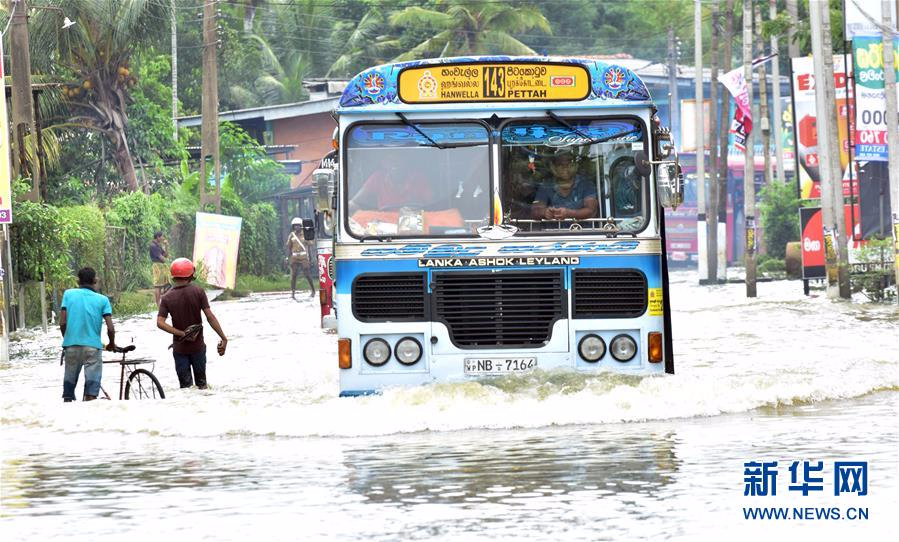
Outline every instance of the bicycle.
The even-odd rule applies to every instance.
[[[120,373],[119,400],[140,399],[164,399],[165,395],[162,386],[152,371],[152,365],[150,369],[135,368],[136,365],[145,364],[155,364],[155,360],[147,358],[126,360],[126,354],[137,349],[133,344],[123,348],[117,346],[113,352],[122,353],[122,358],[118,360],[103,360],[104,364],[118,363],[121,367]],[[105,399],[110,400],[110,396],[101,385],[101,390]],[[128,372],[126,376],[126,366]]]

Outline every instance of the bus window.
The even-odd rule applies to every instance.
[[[621,218],[628,218],[639,217],[643,215],[643,204],[644,200],[643,191],[643,177],[638,173],[633,156],[623,156],[616,159],[609,169],[610,198],[611,202],[612,215]]]
[[[633,153],[645,145],[642,124],[635,119],[553,119],[510,122],[501,131],[501,161],[500,190],[504,213],[513,224],[526,231],[553,231],[575,229],[608,229],[609,222],[614,222],[617,231],[636,232],[646,227],[648,213],[648,179],[640,175],[634,165]],[[577,221],[579,228],[572,227]]]
[[[378,236],[399,237],[453,235],[470,235],[487,222],[490,210],[488,133],[483,125],[472,123],[422,123],[414,125],[390,124],[357,124],[349,132],[346,142],[349,163],[360,165],[348,171],[346,195],[348,224],[351,233],[356,236]]]

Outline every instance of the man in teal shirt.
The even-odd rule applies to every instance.
[[[78,271],[79,288],[65,290],[62,300],[60,315],[60,329],[64,338],[63,343],[65,366],[63,389],[64,402],[75,401],[75,389],[83,366],[85,377],[83,401],[95,400],[99,394],[102,371],[101,341],[100,336],[103,320],[106,324],[109,342],[107,346],[107,350],[113,350],[115,346],[114,338],[115,334],[114,327],[111,317],[111,306],[108,298],[96,292],[96,272],[88,266]]]

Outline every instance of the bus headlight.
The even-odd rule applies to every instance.
[[[634,340],[630,336],[622,334],[615,337],[611,342],[610,350],[613,357],[620,362],[625,362],[631,360],[636,354],[637,346]]]
[[[368,341],[363,348],[363,356],[366,362],[373,366],[382,366],[389,360],[391,352],[390,347],[386,341],[378,338],[375,338]]]
[[[396,344],[395,351],[395,355],[398,361],[405,365],[412,365],[418,362],[422,355],[422,347],[419,341],[411,337],[404,337]]]
[[[606,346],[602,338],[594,334],[588,334],[579,341],[578,347],[578,351],[583,360],[589,362],[596,362],[602,358],[606,351]]]

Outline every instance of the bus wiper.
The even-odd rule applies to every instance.
[[[639,128],[618,134],[614,134],[603,138],[592,138],[580,130],[575,126],[571,124],[551,111],[547,110],[546,114],[552,119],[585,140],[587,141],[579,145],[592,145],[607,142],[613,139],[631,134],[638,133],[641,131]]]
[[[439,148],[440,150],[447,148],[442,145],[434,140],[429,136],[415,124],[410,121],[400,112],[395,113],[404,124],[414,130],[423,137],[433,146]]]
[[[427,140],[431,146],[438,148],[442,150],[453,148],[471,147],[487,145],[487,141],[479,142],[440,143],[429,136],[414,123],[411,121],[400,112],[395,112],[395,113],[405,125],[411,128]]]

